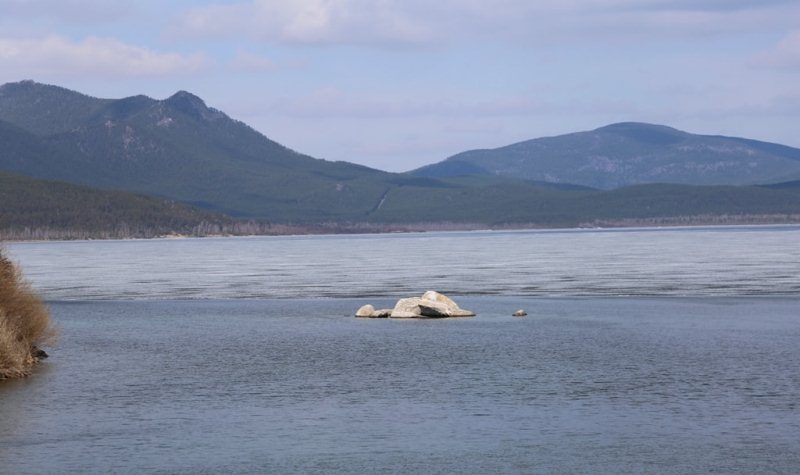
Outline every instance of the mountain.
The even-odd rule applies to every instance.
[[[527,150],[559,150],[539,161],[558,168],[560,175],[527,176],[517,169],[513,178],[498,172],[490,163],[497,151],[468,152],[412,174],[395,174],[345,162],[333,162],[306,156],[277,143],[183,90],[162,101],[139,95],[121,99],[98,99],[59,87],[24,81],[0,86],[0,170],[13,174],[0,176],[0,230],[29,226],[46,229],[87,229],[87,236],[104,237],[120,223],[144,229],[138,236],[193,229],[198,220],[212,224],[206,233],[231,232],[235,234],[320,231],[387,230],[396,225],[420,224],[432,228],[448,223],[459,226],[574,226],[601,222],[634,224],[648,218],[702,222],[782,222],[800,220],[800,188],[792,183],[770,186],[701,186],[648,184],[603,191],[625,182],[610,182],[652,162],[662,163],[660,180],[681,168],[655,152],[669,149],[674,156],[695,157],[688,178],[714,175],[722,183],[741,183],[778,181],[759,177],[786,177],[786,182],[800,178],[800,156],[797,149],[741,139],[696,136],[665,127],[640,124],[618,124],[593,131],[528,142],[507,147],[516,151],[516,167],[528,165]],[[598,171],[581,168],[587,159],[580,150],[602,150],[607,155],[591,154],[587,160],[608,165]],[[742,179],[740,156],[749,156],[750,178]],[[612,159],[609,149],[614,144],[621,152]],[[475,153],[485,161],[467,159]]]
[[[171,233],[196,234],[215,226],[219,228],[231,228],[237,224],[233,219],[171,201],[123,192],[103,191],[61,182],[42,180],[0,172],[0,237],[12,239],[40,239],[96,237],[151,237]]]
[[[609,125],[590,131],[530,140],[494,149],[476,150],[460,153],[438,163],[415,170],[412,175],[437,178],[471,175],[494,175],[557,183],[568,183],[604,189],[611,189],[635,184],[660,183],[703,185],[744,185],[788,181],[800,176],[800,149],[742,138],[692,134],[661,125],[628,122]]]
[[[107,189],[131,191],[182,201],[234,216],[280,221],[364,220],[388,189],[408,183],[418,183],[426,179],[388,173],[349,163],[320,160],[293,151],[267,138],[246,125],[205,104],[200,98],[183,91],[161,101],[138,95],[118,100],[98,99],[59,87],[25,81],[0,86],[0,138],[3,148],[0,158],[0,169],[27,176],[64,181]]]

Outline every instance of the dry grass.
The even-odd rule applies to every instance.
[[[0,379],[12,377],[26,376],[39,358],[37,353],[40,347],[54,342],[56,335],[47,307],[23,278],[18,268],[0,252]]]

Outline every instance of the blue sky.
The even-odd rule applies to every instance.
[[[142,94],[161,99],[181,89],[193,92],[215,107],[292,149],[321,158],[349,161],[392,171],[406,171],[468,149],[496,147],[527,139],[589,129],[624,120],[659,123],[698,133],[742,136],[800,146],[800,0],[437,0],[230,0],[224,1],[0,0],[0,83],[29,79],[71,88],[93,96],[113,98]]]

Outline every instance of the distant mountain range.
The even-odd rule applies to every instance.
[[[661,126],[629,123],[558,137],[538,139],[493,150],[467,152],[408,174],[390,173],[346,162],[319,160],[284,147],[183,90],[162,101],[139,95],[118,100],[94,98],[60,87],[24,81],[0,86],[0,171],[13,174],[0,176],[6,202],[0,209],[0,228],[42,222],[48,216],[72,216],[60,225],[90,226],[90,222],[130,222],[147,224],[134,216],[151,216],[153,224],[174,222],[176,228],[186,229],[195,221],[214,222],[229,230],[240,219],[270,223],[358,225],[469,223],[480,226],[526,225],[543,226],[569,226],[702,216],[728,216],[728,222],[769,220],[780,222],[800,219],[800,185],[800,155],[800,150],[774,144],[731,138],[698,136]],[[39,218],[27,221],[18,210],[38,207]],[[102,209],[123,210],[124,219],[103,213]],[[781,182],[775,186],[731,186]],[[81,213],[93,218],[81,221]],[[134,208],[152,210],[141,214]]]
[[[412,171],[413,175],[437,178],[470,175],[493,175],[556,183],[567,183],[603,189],[611,189],[638,184],[659,183],[702,185],[746,185],[781,182],[800,178],[800,149],[775,144],[740,138],[692,134],[661,125],[628,122],[610,125],[590,131],[530,140],[494,149],[469,151],[457,154],[441,162]]]

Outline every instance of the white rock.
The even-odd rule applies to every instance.
[[[460,308],[454,301],[445,295],[434,291],[428,291],[423,294],[422,299],[426,301],[434,301],[438,303],[446,305],[447,309],[445,317],[471,317],[476,315],[474,312]]]
[[[421,318],[421,310],[419,306],[420,298],[405,298],[398,301],[393,309],[392,309],[390,317],[393,318]]]
[[[457,304],[453,300],[446,296],[435,291],[427,291],[422,295],[422,299],[427,300],[431,300],[442,303],[446,305],[451,308],[459,308]]]
[[[464,309],[459,308],[457,309],[452,311],[450,316],[453,317],[472,317],[476,316],[476,313],[472,311]]]
[[[425,299],[420,299],[418,305],[422,316],[432,318],[443,318],[452,316],[453,311],[457,311],[457,308],[453,308],[442,302]]]
[[[428,291],[420,298],[415,297],[400,299],[391,311],[390,318],[434,318],[457,317],[468,317],[477,315],[474,312],[460,308],[455,302],[448,297],[435,291]],[[384,312],[382,311],[375,311],[373,308],[373,312]]]
[[[363,318],[368,318],[372,317],[373,313],[375,312],[375,308],[371,305],[367,304],[358,309],[356,313],[355,314],[356,317]]]

